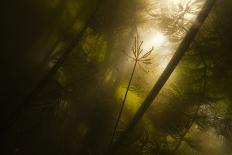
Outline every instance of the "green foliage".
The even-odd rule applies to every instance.
[[[106,52],[107,50],[107,43],[103,35],[99,34],[95,34],[92,29],[88,29],[87,28],[86,33],[83,37],[84,38],[81,43],[81,48],[83,49],[84,55],[86,55],[87,62],[90,63],[92,61],[97,61],[98,63],[102,63],[104,61]]]
[[[137,61],[144,65],[158,63],[149,58],[153,49],[144,54],[142,50],[144,44],[137,39],[132,40],[138,26],[140,31],[149,28],[158,27],[172,42],[172,48],[176,48],[177,44],[182,38],[192,23],[184,17],[188,14],[195,15],[203,1],[184,2],[172,8],[172,13],[161,8],[160,12],[149,12],[148,2],[136,0],[99,0],[69,0],[33,1],[24,0],[14,4],[20,8],[13,7],[8,11],[9,17],[3,21],[8,24],[7,32],[12,32],[7,35],[6,52],[8,57],[3,62],[7,69],[2,70],[3,75],[7,80],[2,89],[11,88],[7,93],[1,93],[0,100],[7,98],[3,103],[4,110],[17,111],[18,103],[24,105],[23,99],[58,61],[66,51],[70,43],[74,44],[69,55],[53,75],[36,89],[27,101],[27,106],[23,107],[16,120],[9,120],[11,127],[4,135],[6,139],[5,143],[7,154],[33,154],[38,155],[45,154],[60,154],[101,155],[106,152],[112,133],[113,127],[120,104],[127,90],[128,73],[132,68],[130,60]],[[188,155],[199,154],[226,155],[231,153],[232,135],[232,53],[231,8],[232,2],[221,0],[215,7],[194,42],[174,73],[170,80],[161,92],[154,106],[151,107],[130,137],[123,143],[123,147],[116,151],[123,155],[149,155],[153,154],[162,155]],[[127,123],[134,115],[152,85],[158,77],[151,72],[144,72],[138,67],[133,82],[129,88],[122,120],[116,136],[126,127]],[[131,51],[131,45],[135,44],[131,54],[123,51]],[[155,23],[145,25],[150,22],[147,17]],[[12,54],[16,58],[8,59]],[[79,40],[72,39],[79,35]],[[158,5],[158,0],[153,3]],[[192,4],[197,7],[191,8]],[[9,101],[14,101],[13,105]]]

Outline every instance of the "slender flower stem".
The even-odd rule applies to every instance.
[[[153,47],[147,52],[143,55],[141,56],[139,55],[142,53],[143,49],[141,49],[141,47],[143,43],[143,41],[139,41],[139,38],[138,31],[134,39],[134,47],[133,45],[132,50],[133,56],[128,55],[126,52],[123,53],[134,61],[134,65],[133,68],[129,81],[125,94],[120,110],[114,127],[113,134],[111,138],[109,146],[108,151],[107,153],[111,151],[112,150],[112,146],[115,136],[119,122],[121,118],[122,113],[124,108],[125,103],[129,90],[131,84],[135,71],[136,67],[139,62],[146,64],[151,64],[150,59],[148,59],[149,56],[153,50]]]
[[[131,84],[134,74],[138,61],[139,60],[135,60],[135,61],[132,73],[131,72],[131,76],[128,84],[124,98],[121,106],[120,111],[118,115],[117,120],[115,124],[113,133],[110,143],[110,147],[112,146],[113,142],[116,132],[120,119],[124,108],[125,103],[129,90]]]
[[[128,138],[131,132],[136,126],[153,102],[157,97],[160,91],[163,87],[166,82],[169,78],[172,73],[175,69],[177,65],[195,38],[206,18],[208,16],[216,1],[217,0],[207,0],[204,5],[197,17],[196,20],[185,36],[182,42],[181,42],[174,55],[165,69],[153,87],[148,95],[145,99],[125,130],[119,136],[112,147],[112,153],[110,154],[115,154],[116,152],[120,147],[123,141],[127,138]]]

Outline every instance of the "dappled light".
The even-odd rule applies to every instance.
[[[2,90],[0,94],[0,101],[3,106],[1,113],[2,125],[1,131],[4,143],[1,155],[151,155],[230,155],[232,151],[232,83],[231,28],[232,2],[225,0],[173,0],[56,0],[49,1],[43,0],[34,1],[22,0],[2,7],[4,14],[3,22],[4,26],[4,43],[2,61]]]

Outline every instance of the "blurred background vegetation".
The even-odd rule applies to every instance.
[[[162,72],[201,9],[205,0],[95,0],[23,0],[19,1],[5,0],[0,7],[3,12],[1,17],[3,39],[0,59],[1,65],[1,88],[0,92],[1,114],[1,132],[2,145],[1,154],[12,155],[104,155],[108,150],[114,127],[127,87],[134,64],[130,58],[136,32],[143,43],[142,48],[145,52],[154,47],[148,63],[142,63],[137,65],[126,99],[125,105],[116,134],[116,138],[126,127]],[[115,154],[126,155],[221,155],[232,155],[232,149],[232,36],[231,21],[232,11],[232,1],[226,0],[218,0],[207,18],[202,28],[155,101],[130,135]]]

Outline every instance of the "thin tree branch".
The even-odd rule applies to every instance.
[[[192,127],[192,126],[196,120],[197,118],[198,112],[200,109],[201,104],[199,102],[196,109],[196,110],[190,123],[188,127],[185,131],[180,138],[180,139],[172,152],[174,153],[178,150],[182,143],[182,142],[189,131]],[[204,67],[203,74],[203,78],[202,93],[202,101],[204,101],[206,94],[206,90],[207,80],[206,82],[207,74],[207,65],[204,58],[201,54],[200,52],[199,54],[201,60],[202,60]]]
[[[1,130],[4,134],[5,133],[17,119],[19,115],[23,110],[25,107],[29,106],[32,99],[35,94],[40,91],[49,80],[56,72],[62,65],[67,57],[68,57],[82,37],[84,33],[89,25],[92,19],[95,15],[97,10],[98,10],[99,2],[98,2],[96,7],[88,19],[86,23],[82,29],[77,35],[70,39],[70,43],[69,44],[65,49],[63,53],[59,59],[56,63],[45,76],[43,76],[35,87],[25,99],[26,100],[17,107],[16,107],[14,111],[10,117],[9,120],[3,129],[2,127]],[[100,1],[102,0],[98,0]]]

